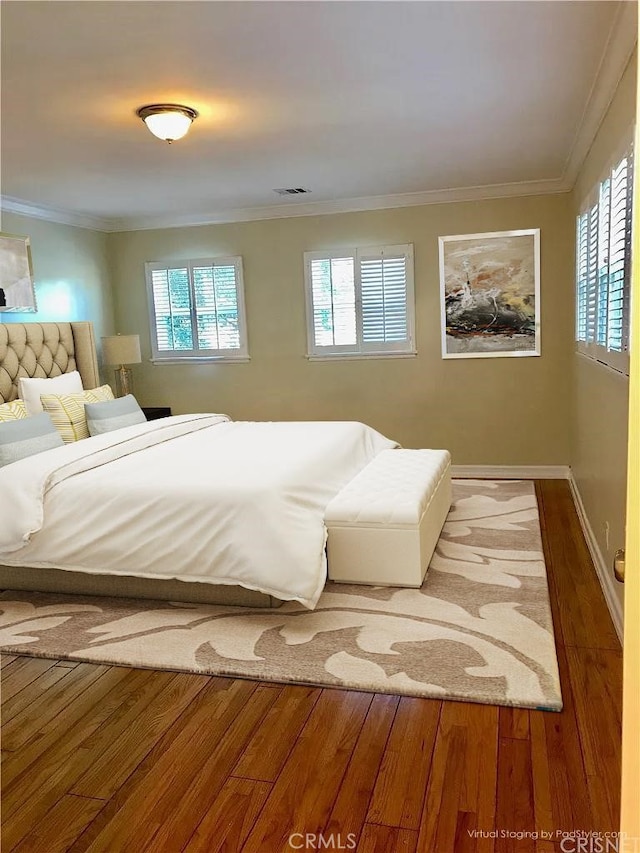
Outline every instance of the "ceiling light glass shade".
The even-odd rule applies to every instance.
[[[153,135],[170,143],[185,136],[189,129],[193,120],[197,117],[198,113],[190,107],[172,104],[156,104],[139,108],[137,113],[147,126]]]

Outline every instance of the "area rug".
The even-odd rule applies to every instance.
[[[454,501],[422,588],[404,589],[328,583],[314,612],[292,602],[273,610],[38,593],[6,592],[0,597],[0,648],[16,654],[237,677],[560,711],[562,704],[536,498],[531,481],[454,481]]]

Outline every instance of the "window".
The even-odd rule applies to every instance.
[[[378,248],[358,249],[333,252],[305,252],[305,276],[308,330],[308,353],[310,358],[339,357],[372,357],[415,354],[414,331],[413,250],[410,244]]]
[[[145,264],[151,327],[153,361],[170,361],[195,359],[244,360],[248,358],[241,258],[232,257],[168,263],[154,262]]]
[[[631,238],[633,172],[632,153],[630,148],[600,184],[585,209],[577,218],[576,291],[576,337],[579,351],[628,374]]]

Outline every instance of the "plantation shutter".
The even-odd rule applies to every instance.
[[[632,212],[633,172],[632,150],[630,149],[598,186],[597,200],[578,216],[576,235],[576,338],[579,350],[608,365],[628,373]]]
[[[357,342],[355,285],[354,270],[355,264],[353,256],[315,259],[311,261],[311,283],[313,307],[313,334],[316,347],[354,347]]]
[[[243,300],[241,258],[189,261],[174,267],[159,263],[148,263],[146,267],[151,319],[153,357],[160,360],[180,357],[192,358],[243,357],[247,355]]]
[[[344,251],[334,253],[318,252],[305,253],[305,271],[309,348],[309,357],[352,356],[375,356],[398,353],[413,354],[413,252],[411,244]]]
[[[193,340],[191,318],[191,300],[187,267],[176,269],[158,269],[152,271],[153,298],[155,309],[155,327],[158,351],[193,350]]]
[[[198,349],[227,350],[240,349],[238,297],[235,269],[234,264],[193,265],[193,283],[195,295]]]
[[[595,341],[598,345],[606,347],[607,339],[608,294],[609,264],[610,229],[611,217],[611,179],[601,182],[598,207],[598,232],[597,255],[597,267],[598,273],[595,308]]]
[[[577,286],[576,303],[576,340],[580,342],[587,342],[587,313],[588,291],[588,252],[589,216],[587,212],[577,217],[576,254]]]
[[[596,336],[597,310],[598,280],[598,205],[596,204],[589,210],[588,217],[587,275],[587,294],[586,339],[588,343],[595,342]]]
[[[409,337],[407,302],[407,259],[405,254],[386,254],[382,251],[379,256],[359,256],[360,268],[362,319],[362,334],[363,348],[381,343],[390,344],[407,344]]]
[[[608,320],[606,345],[608,350],[616,352],[625,352],[628,348],[629,305],[630,299],[631,222],[632,183],[631,178],[631,155],[621,161],[612,174],[609,269],[608,282]]]

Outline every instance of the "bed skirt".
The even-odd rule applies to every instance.
[[[162,580],[129,576],[101,575],[56,569],[0,566],[0,590],[23,590],[125,598],[138,598],[203,604],[229,605],[256,608],[273,608],[281,605],[282,601],[269,595],[236,586],[183,581],[172,579]]]

